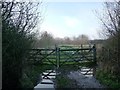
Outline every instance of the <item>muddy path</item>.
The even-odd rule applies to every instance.
[[[62,69],[59,71],[63,77],[68,77],[72,82],[71,81],[72,85],[71,83],[68,87],[73,88],[85,88],[83,89],[88,88],[96,88],[99,89],[97,88],[103,89],[107,87],[101,84],[100,83],[94,76],[96,71],[95,72],[96,69],[92,67],[82,67],[78,68],[72,67],[67,67],[69,68]],[[87,73],[87,74],[84,73],[88,72]],[[64,85],[63,88],[65,87]]]
[[[88,77],[84,75],[78,71],[73,71],[71,72],[67,75],[70,79],[76,80],[75,81],[77,82],[77,86],[79,86],[79,88],[105,88],[105,86],[100,84],[99,81],[94,78],[94,76],[92,76]]]

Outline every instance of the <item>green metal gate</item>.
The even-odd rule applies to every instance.
[[[53,66],[59,67],[66,64],[74,64],[84,62],[96,62],[96,49],[95,45],[87,47],[84,47],[82,44],[81,47],[77,48],[70,48],[56,47],[53,49],[30,49],[29,54],[29,58],[28,56],[27,60],[30,61],[35,64],[37,63],[50,64],[55,65]]]

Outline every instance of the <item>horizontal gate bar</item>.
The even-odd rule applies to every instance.
[[[60,51],[72,51],[83,50],[90,50],[94,48],[83,48],[81,49],[60,49]]]

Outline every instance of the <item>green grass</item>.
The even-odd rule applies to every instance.
[[[58,46],[63,49],[74,48],[81,48],[81,45],[70,45],[67,44],[63,45]],[[82,45],[82,48],[89,48],[89,44],[85,44],[87,45]],[[93,46],[92,44],[91,47]]]
[[[96,74],[96,78],[103,84],[107,86],[109,88],[120,88],[120,82],[118,82],[120,78],[120,76],[118,77],[116,77],[116,76],[109,73],[106,73],[100,70],[97,70]]]
[[[59,64],[60,62],[60,66],[63,62],[64,64],[62,66],[65,65],[76,65],[89,67],[95,66],[95,62],[92,61],[82,62],[69,61],[66,61],[65,64],[64,61],[65,60],[60,60]],[[55,64],[56,64],[56,60],[51,60],[51,61],[50,63],[49,61],[45,60],[47,61],[43,62],[43,64],[47,64],[52,65],[52,63],[51,62],[53,62]]]

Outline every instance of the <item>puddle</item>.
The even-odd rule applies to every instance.
[[[52,80],[56,78],[56,74],[55,70],[47,70],[40,75],[41,80],[40,81],[34,88],[34,90],[55,90],[54,85],[54,81]]]
[[[94,75],[94,71],[93,73],[94,69],[93,71],[94,68],[82,67],[81,67],[79,71],[80,73],[87,77],[93,77]]]
[[[82,88],[104,88],[104,86],[100,84],[98,80],[96,80],[94,76],[95,70],[94,68],[82,67],[77,71],[71,71],[69,75],[68,73],[68,77],[76,81],[79,87]]]
[[[81,87],[88,87],[86,88],[93,87],[98,87],[99,84],[96,84],[96,80],[95,82],[94,77],[93,71],[94,73],[94,68],[82,67],[77,71],[71,71],[69,75],[67,76],[74,79],[78,82],[78,85],[79,83]],[[55,85],[54,80],[56,77],[57,74],[59,74],[54,71],[56,70],[47,70],[40,75],[41,80],[40,81],[34,88],[34,90],[55,90]]]
[[[47,78],[54,79],[57,77],[55,76],[46,76],[48,77],[42,76],[42,78],[47,79]]]
[[[49,73],[43,72],[43,75],[47,75],[48,73],[48,76],[55,76],[57,74],[52,72]]]
[[[33,90],[55,90],[54,87],[54,85],[52,84],[39,84],[33,88],[35,89]]]
[[[42,79],[41,84],[53,84],[53,81],[49,79]]]

